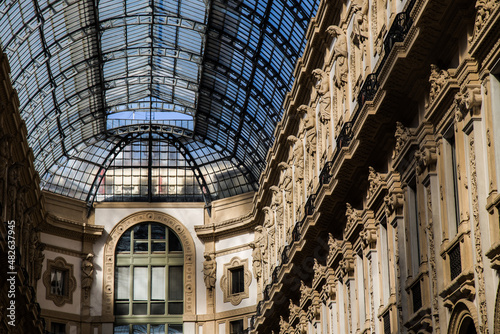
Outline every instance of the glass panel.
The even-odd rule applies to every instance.
[[[230,323],[230,334],[242,334],[243,332],[243,320],[241,319],[242,320],[232,321]]]
[[[113,333],[116,334],[129,334],[129,326],[127,325],[122,325],[118,326],[115,326],[114,329]]]
[[[133,230],[134,232],[134,239],[148,239],[148,226],[149,224],[145,223],[147,224],[141,224],[134,226]]]
[[[183,266],[169,266],[169,300],[183,300]]]
[[[165,239],[166,233],[166,227],[162,225],[158,224],[152,224],[151,227],[151,239]]]
[[[146,267],[135,267],[134,270],[134,283],[133,281],[134,287],[134,300],[147,300],[148,298],[148,268]]]
[[[165,252],[165,247],[166,249],[165,242],[153,242],[152,245],[152,251],[155,252]]]
[[[129,303],[115,303],[115,315],[128,315],[129,313]],[[128,330],[127,328],[127,332],[128,334]]]
[[[150,328],[150,334],[165,334],[165,325],[161,324],[163,325],[151,325]]]
[[[57,269],[52,269],[51,274],[51,294],[59,296],[64,296],[65,294],[65,281],[66,271],[61,270]]]
[[[169,302],[168,305],[168,313],[171,314],[183,314],[183,303],[181,302]]]
[[[183,328],[182,329],[183,325],[181,324],[169,324],[168,327],[168,334],[182,334]]]
[[[154,300],[165,300],[165,267],[152,267],[151,270],[152,270],[151,285],[151,299]]]
[[[145,324],[141,324],[143,325],[133,325],[133,334],[147,334],[147,325]]]
[[[139,252],[141,253],[148,252],[149,244],[147,241],[135,241],[134,244],[134,252]]]
[[[238,267],[240,268],[235,268],[230,270],[231,274],[231,283],[232,281],[231,293],[234,294],[244,292],[244,278],[243,267]]]
[[[147,304],[145,303],[141,303],[139,304],[133,304],[133,315],[146,315],[147,313]]]
[[[123,252],[129,252],[130,250],[130,238],[131,238],[130,234],[130,230],[129,230],[125,232],[117,243],[116,252],[120,253]]]
[[[151,306],[151,310],[150,314],[155,315],[164,315],[165,313],[165,303],[152,303]]]
[[[128,267],[118,267],[116,268],[115,277],[115,288],[116,290],[115,299],[120,300],[129,300],[130,296],[129,286],[130,268]]]
[[[182,251],[182,245],[180,241],[174,232],[169,230],[169,241],[168,239],[169,245],[169,252],[178,251]]]

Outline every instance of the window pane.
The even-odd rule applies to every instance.
[[[137,225],[133,228],[134,234],[134,239],[148,239],[148,225],[150,224],[139,224],[141,225]]]
[[[244,282],[243,267],[238,267],[240,268],[235,268],[230,270],[231,272],[231,283],[232,281],[231,293],[234,294],[244,292]]]
[[[162,303],[152,303],[151,306],[151,312],[149,312],[153,315],[164,315],[165,313],[165,304],[164,302]]]
[[[165,267],[152,267],[151,292],[151,299],[154,300],[165,300]]]
[[[182,251],[182,245],[180,241],[174,232],[170,231],[169,232],[169,252],[178,251]]]
[[[147,313],[147,305],[146,303],[142,303],[140,304],[133,304],[133,315],[146,315]]]
[[[163,325],[151,325],[150,328],[150,333],[153,334],[165,334],[165,325],[161,324]]]
[[[168,327],[168,334],[182,334],[182,324],[169,324]]]
[[[123,252],[129,252],[130,250],[130,238],[131,238],[130,234],[130,230],[129,230],[125,232],[120,239],[117,244],[116,250],[118,253]]]
[[[169,266],[169,300],[183,300],[183,266]]]
[[[141,325],[133,325],[133,334],[147,334],[147,325],[145,324]]]
[[[115,326],[114,329],[113,333],[116,334],[129,334],[129,326],[127,325],[122,325],[118,326]]]
[[[147,252],[148,250],[148,242],[146,241],[135,241],[134,244],[134,252]]]
[[[151,227],[151,239],[165,239],[166,231],[166,230],[165,226],[157,224],[152,224]]]
[[[115,281],[116,287],[115,285],[116,293],[115,298],[118,300],[129,300],[130,296],[129,288],[129,284],[130,268],[128,267],[118,267],[116,268],[115,277]]]
[[[57,269],[52,269],[51,274],[51,294],[59,296],[64,296],[65,294],[65,279],[66,271],[61,270]]]
[[[155,252],[165,252],[165,242],[156,242],[152,243],[152,251]]]
[[[115,315],[128,315],[129,313],[129,304],[127,303],[116,303],[115,306]],[[127,332],[128,334],[128,330],[127,328]]]
[[[147,291],[148,293],[148,268],[146,267],[135,267],[134,270],[134,283],[133,281],[134,287],[134,300],[147,300],[148,298]]]
[[[236,321],[231,321],[230,324],[230,334],[242,334],[243,332],[243,320],[238,320]]]
[[[169,302],[168,305],[168,313],[171,314],[183,314],[183,303],[181,302]]]

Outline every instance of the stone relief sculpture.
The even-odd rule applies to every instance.
[[[455,120],[458,122],[462,121],[465,116],[471,111],[474,113],[474,111],[479,109],[482,103],[481,90],[479,86],[466,87],[468,88],[463,93],[459,92],[455,95],[454,99],[455,111]]]
[[[260,246],[257,242],[252,242],[248,245],[252,248],[252,253],[253,273],[258,282],[259,282],[261,277],[262,277],[262,255],[261,251]]]
[[[477,0],[475,5],[476,11],[476,15],[474,27],[474,33],[472,37],[476,38],[483,27],[485,23],[489,18],[493,10],[500,2],[497,0]]]
[[[90,290],[93,282],[94,264],[93,265],[94,254],[90,253],[83,259],[81,266],[82,276],[82,278],[81,285],[84,290],[84,295],[86,300],[90,295]]]
[[[4,205],[5,201],[5,195],[7,180],[8,167],[11,161],[10,136],[4,135],[0,140],[0,210],[3,210]],[[7,216],[3,219],[7,220]],[[0,214],[4,214],[1,211]]]
[[[296,137],[291,135],[287,137],[287,139],[293,151],[293,155],[292,158],[295,169],[295,174],[294,172],[295,179],[294,196],[294,200],[296,212],[297,217],[301,217],[301,211],[303,200],[304,171],[304,150],[302,141]]]
[[[395,159],[400,154],[403,147],[406,143],[411,135],[409,130],[405,127],[403,125],[401,122],[396,122],[396,129],[394,137],[395,137],[396,141],[392,156],[392,159]]]
[[[333,25],[328,27],[326,31],[332,36],[337,39],[334,46],[333,51],[333,59],[332,61],[336,62],[335,69],[335,85],[339,88],[343,88],[348,80],[348,70],[347,59],[348,55],[347,46],[347,38],[343,30],[337,26]]]
[[[275,254],[276,250],[275,243],[275,227],[273,222],[273,218],[271,209],[267,205],[263,209],[265,216],[264,223],[263,225],[267,233],[268,242],[267,240],[268,247],[267,256],[267,264],[268,266],[266,276],[267,277],[271,271],[272,264],[274,264],[276,256]]]
[[[18,190],[20,186],[19,183],[19,170],[21,165],[17,163],[13,163],[8,169],[8,178],[7,180],[8,184],[7,189],[7,196],[6,203],[7,201],[6,217],[7,221],[15,218],[14,216],[16,212],[15,207]]]
[[[367,17],[368,9],[368,2],[369,1],[365,0],[361,3],[355,2],[353,5],[354,12],[353,31],[358,41],[361,45],[368,37],[368,21]]]
[[[272,191],[272,197],[271,208],[275,211],[276,215],[276,229],[277,233],[276,238],[276,254],[278,251],[282,244],[283,236],[283,226],[284,214],[283,199],[282,192],[278,186],[271,186],[270,190]]]
[[[211,289],[215,288],[216,278],[216,262],[213,255],[205,251],[204,256],[205,259],[203,263],[203,267],[204,281],[207,289]]]
[[[320,119],[330,119],[331,103],[329,77],[329,75],[321,69],[316,69],[311,72],[316,81],[314,87],[317,93],[320,97],[320,116],[319,114]]]
[[[450,76],[449,72],[445,70],[441,70],[437,65],[431,64],[431,73],[429,79],[430,86],[429,102],[428,106],[434,102],[434,100],[438,95],[444,85],[446,81]]]
[[[286,211],[286,215],[283,224],[284,229],[283,233],[284,233],[283,237],[288,238],[291,232],[291,228],[289,227],[293,225],[293,188],[292,169],[290,165],[285,162],[278,163],[278,167],[281,171],[280,187],[284,192],[286,205],[285,207]]]
[[[358,213],[357,210],[353,209],[351,205],[348,203],[346,203],[346,219],[347,217],[346,231],[349,231],[350,227],[357,222],[358,219],[360,218]]]
[[[376,190],[382,181],[379,173],[375,171],[374,167],[369,166],[369,176],[368,174],[369,187],[367,197],[367,199],[370,199],[374,194]]]

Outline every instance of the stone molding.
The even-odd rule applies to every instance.
[[[170,215],[156,211],[141,211],[130,215],[124,218],[114,226],[107,239],[104,248],[103,292],[103,301],[102,316],[104,321],[109,322],[113,322],[114,288],[115,248],[116,244],[124,232],[134,225],[144,222],[154,222],[163,224],[172,229],[178,236],[183,246],[184,262],[184,316],[193,316],[196,312],[196,261],[196,250],[194,242],[190,233],[186,227],[179,221]]]
[[[53,260],[47,259],[47,268],[43,275],[43,279],[42,281],[46,289],[46,293],[45,298],[48,300],[52,300],[56,306],[62,307],[66,304],[73,304],[73,295],[76,288],[76,279],[74,276],[74,270],[72,264],[68,264],[64,258],[60,257],[57,257]],[[65,280],[65,284],[67,284],[67,294],[61,295],[55,295],[51,293],[51,272],[53,268],[63,270],[68,274]]]
[[[252,279],[252,275],[248,268],[248,259],[243,260],[238,257],[233,257],[230,262],[223,265],[223,275],[220,281],[220,286],[223,293],[223,299],[224,303],[230,302],[232,305],[236,306],[240,304],[243,299],[249,298],[249,287],[251,283]],[[231,285],[230,270],[239,267],[243,267],[244,277],[244,291],[240,293],[234,294],[230,293]]]

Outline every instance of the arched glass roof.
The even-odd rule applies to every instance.
[[[87,201],[163,200],[174,201],[209,201],[257,189],[258,178],[265,165],[266,154],[273,141],[273,131],[282,114],[283,98],[292,87],[294,66],[305,45],[304,35],[309,21],[316,11],[319,0],[212,0],[11,0],[0,3],[0,35],[2,48],[9,58],[13,83],[19,94],[21,115],[28,129],[28,141],[34,152],[36,169],[41,176],[43,189]]]

